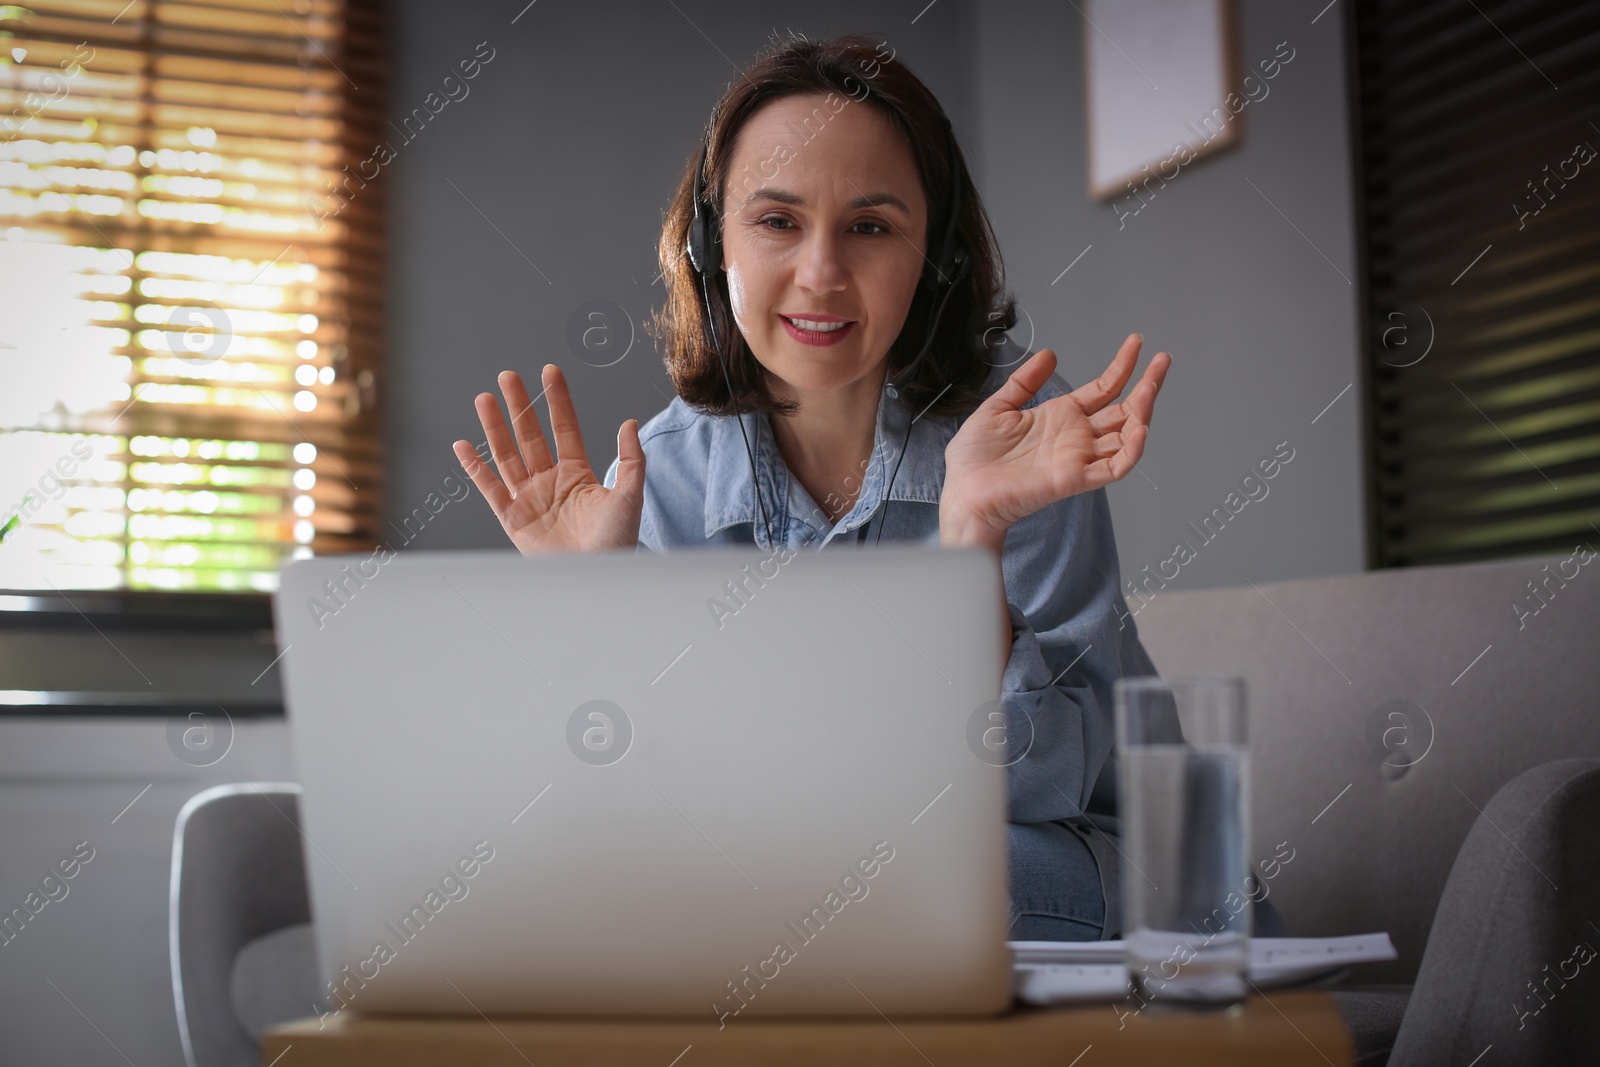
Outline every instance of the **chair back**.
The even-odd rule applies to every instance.
[[[310,921],[298,807],[300,785],[282,782],[249,782],[220,785],[196,794],[181,808],[175,824],[169,903],[169,945],[174,999],[181,1042],[187,1067],[252,1067],[259,1061],[259,1045],[239,1017],[233,994],[234,963],[241,950],[260,937]],[[313,1013],[309,1002],[301,1014]]]

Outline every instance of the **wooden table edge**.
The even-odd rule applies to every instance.
[[[1042,1009],[1024,1007],[990,1019],[746,1019],[718,1028],[713,1021],[644,1018],[507,1016],[384,1016],[344,1014],[283,1023],[262,1035],[262,1067],[351,1067],[368,1064],[411,1067],[451,1062],[559,1067],[564,1064],[666,1067],[718,1067],[758,1060],[766,1067],[793,1067],[838,1063],[842,1054],[886,1067],[961,1067],[993,1063],[1002,1051],[1009,1067],[1065,1067],[1074,1055],[1096,1048],[1115,1053],[1118,1064],[1172,1064],[1176,1054],[1187,1067],[1261,1064],[1348,1067],[1354,1062],[1353,1044],[1330,993],[1318,990],[1256,995],[1235,1015],[1143,1012],[1134,1016],[1125,1005],[1101,1004]]]

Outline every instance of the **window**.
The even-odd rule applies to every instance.
[[[1572,551],[1577,542],[1600,543],[1600,125],[1600,4],[1543,0],[1469,4],[1419,0],[1361,0],[1356,9],[1368,302],[1372,327],[1368,347],[1374,563],[1390,566]]]
[[[381,351],[383,182],[353,171],[382,134],[384,71],[375,3],[331,0],[220,0],[210,3],[48,0],[0,10],[0,392],[0,588],[270,592],[282,561],[293,555],[369,548],[376,542],[381,474],[378,380]]]

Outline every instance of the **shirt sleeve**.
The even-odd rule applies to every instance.
[[[1063,499],[1015,523],[1008,531],[1001,562],[1014,637],[1002,681],[1001,703],[1007,736],[1009,820],[1032,824],[1082,815],[1115,815],[1113,684],[1119,676],[1157,673],[1138,637],[1120,587],[1120,571],[1106,493],[1101,489]]]

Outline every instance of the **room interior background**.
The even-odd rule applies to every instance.
[[[712,0],[617,7],[557,0],[455,6],[403,0],[389,7],[389,119],[399,128],[465,57],[491,55],[464,95],[430,117],[383,168],[388,211],[386,350],[378,388],[384,415],[384,527],[403,551],[510,547],[477,492],[448,501],[410,538],[398,531],[450,475],[459,478],[449,442],[480,437],[471,399],[507,367],[534,378],[545,361],[566,370],[597,473],[612,459],[618,424],[662,410],[671,387],[641,325],[661,296],[655,250],[663,207],[722,88],[773,34],[878,33],[930,86],[949,111],[998,235],[1010,285],[1026,314],[1013,339],[1030,348],[1053,347],[1073,385],[1099,371],[1129,331],[1175,356],[1140,472],[1109,489],[1124,579],[1138,580],[1283,444],[1294,457],[1166,587],[1192,589],[1361,571],[1369,564],[1362,322],[1348,2],[1239,0],[1236,25],[1239,71],[1293,51],[1267,93],[1246,108],[1241,143],[1190,164],[1145,203],[1091,201],[1085,194],[1084,34],[1095,32],[1071,4],[953,0],[786,5]],[[166,895],[173,818],[184,799],[211,783],[294,778],[281,718],[248,714],[278,699],[270,632],[118,633],[119,652],[74,617],[56,626],[7,631],[0,653],[5,689],[137,689],[126,659],[245,710],[221,723],[226,755],[199,767],[182,759],[164,717],[0,717],[0,845],[8,858],[0,902],[16,901],[71,842],[88,837],[96,856],[40,925],[9,946],[0,973],[0,1028],[17,1058],[93,1063],[136,1062],[178,1061],[168,974]],[[617,336],[631,328],[634,346],[618,361],[586,360],[568,338],[602,305]]]

